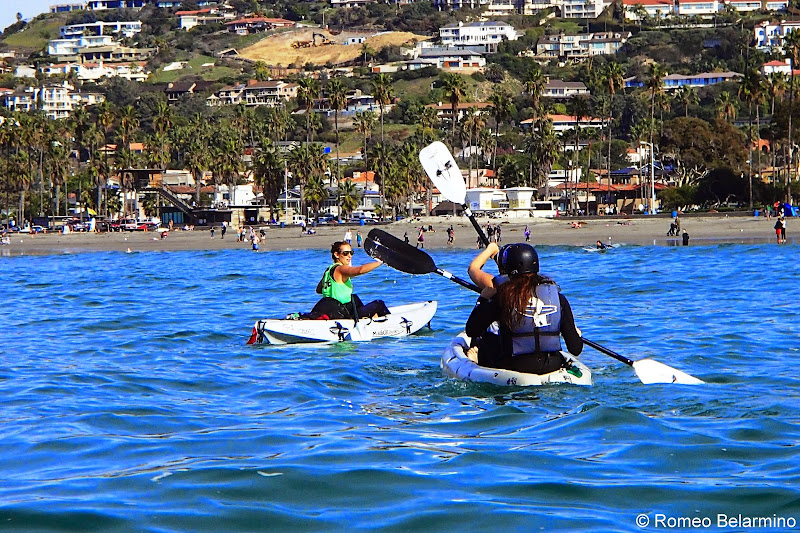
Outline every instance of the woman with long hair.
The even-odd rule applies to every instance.
[[[576,327],[569,303],[553,280],[539,273],[539,256],[531,245],[518,243],[503,247],[497,257],[499,269],[508,279],[484,288],[479,299],[466,324],[466,334],[473,338],[473,345],[478,347],[478,364],[485,366],[538,374],[545,374],[564,367],[566,362],[561,353],[561,337],[563,337],[569,352],[578,356],[584,347],[580,332]],[[493,341],[481,345],[481,339],[494,322],[498,324],[499,343]]]

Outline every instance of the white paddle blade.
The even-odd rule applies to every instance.
[[[704,381],[652,359],[641,359],[633,363],[633,368],[643,384],[670,383],[685,384],[692,385],[705,383]]]
[[[419,154],[420,163],[428,176],[445,198],[459,205],[466,204],[466,184],[459,168],[447,146],[440,141],[436,141],[422,149]]]
[[[372,329],[369,326],[369,322],[366,320],[359,320],[357,324],[351,329],[345,339],[352,342],[367,342],[373,339]]]

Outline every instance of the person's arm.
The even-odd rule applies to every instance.
[[[576,326],[574,321],[574,317],[567,299],[563,294],[559,294],[561,309],[561,334],[565,341],[568,351],[572,354],[577,356],[581,353],[584,345],[581,335]]]
[[[491,323],[495,321],[499,315],[500,310],[497,301],[490,298],[497,292],[490,287],[483,290],[476,306],[471,313],[467,321],[465,329],[468,336],[473,337],[482,336]]]
[[[350,278],[365,274],[374,270],[383,264],[383,262],[379,260],[375,261],[358,266],[347,266],[341,265],[337,267],[334,274],[338,273],[341,278],[341,282],[345,282]]]
[[[470,264],[467,271],[470,278],[480,289],[493,286],[493,275],[482,270],[487,261],[498,253],[499,249],[495,242],[490,242],[489,245],[476,256]]]

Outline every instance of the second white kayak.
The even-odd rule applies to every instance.
[[[542,375],[518,372],[511,370],[491,368],[480,366],[465,355],[470,343],[470,338],[463,332],[452,340],[442,355],[441,367],[445,375],[462,380],[508,386],[537,386],[549,384],[593,385],[591,370],[584,364],[567,352],[562,352],[569,366],[547,374]]]
[[[380,317],[359,319],[358,323],[351,319],[307,320],[273,319],[260,320],[255,324],[249,344],[287,344],[311,342],[367,341],[374,338],[391,337],[403,337],[414,333],[429,323],[435,314],[437,307],[437,301],[428,301],[397,306],[389,308],[390,314]]]

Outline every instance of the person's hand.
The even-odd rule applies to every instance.
[[[490,257],[494,257],[499,252],[499,248],[496,242],[490,242],[488,246],[486,248],[486,252],[490,254],[489,255]]]

